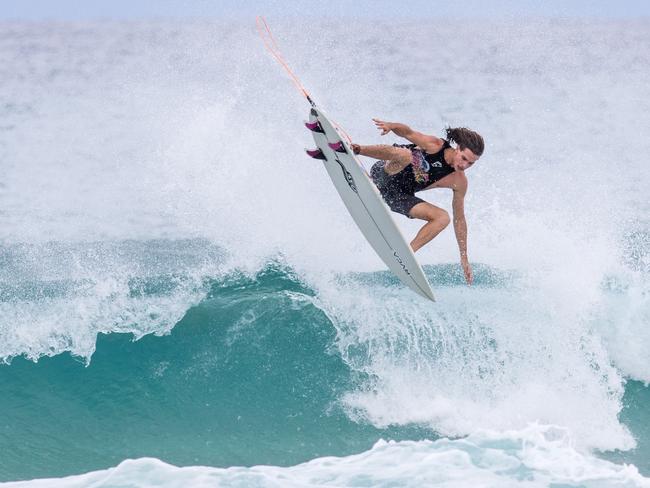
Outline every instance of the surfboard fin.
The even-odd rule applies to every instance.
[[[321,149],[317,148],[318,149],[305,149],[306,153],[311,157],[315,159],[323,160],[327,160],[324,154]]]
[[[316,122],[305,122],[305,125],[310,131],[323,134],[325,133],[319,121],[314,121]]]
[[[347,153],[347,151],[342,141],[338,141],[340,142],[332,143],[328,143],[328,146],[333,150],[338,153],[348,154]]]

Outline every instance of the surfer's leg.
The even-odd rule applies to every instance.
[[[359,154],[362,155],[385,161],[384,170],[388,175],[393,175],[398,173],[410,164],[411,164],[413,156],[411,150],[407,148],[384,145],[371,145],[369,146],[359,146]]]
[[[410,149],[385,145],[371,145],[365,146],[359,145],[359,154],[364,156],[387,161],[394,161],[398,163],[410,163],[412,159],[412,154]]]
[[[450,224],[450,218],[448,212],[427,202],[421,202],[414,206],[409,212],[410,217],[428,221],[420,230],[410,244],[414,252],[422,247],[434,238],[445,228]]]

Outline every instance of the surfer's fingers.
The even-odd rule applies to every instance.
[[[374,119],[374,118],[372,119],[378,127],[382,127],[383,128],[387,126],[387,122],[383,121],[379,119]]]
[[[468,285],[472,285],[473,281],[473,274],[471,269],[468,264],[468,267],[463,271],[465,271],[465,275],[466,281]]]
[[[383,125],[377,124],[377,128],[381,131],[381,135],[384,135],[391,131],[391,130],[384,126]]]
[[[377,127],[377,128],[381,130],[381,135],[384,135],[390,132],[391,129],[388,127],[387,123],[378,119],[373,119]]]

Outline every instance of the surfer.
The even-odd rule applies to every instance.
[[[382,136],[391,132],[408,140],[412,144],[374,145],[364,145],[352,144],[353,153],[380,160],[371,167],[371,176],[391,210],[409,217],[428,221],[417,234],[410,244],[414,252],[435,238],[451,221],[448,212],[415,196],[415,193],[433,188],[450,188],[453,192],[452,204],[454,229],[460,253],[460,260],[467,283],[472,284],[473,276],[467,253],[467,226],[464,211],[464,200],[467,190],[468,182],[464,172],[476,162],[484,151],[484,140],[479,134],[466,128],[446,128],[446,139],[418,132],[404,124],[373,119]]]

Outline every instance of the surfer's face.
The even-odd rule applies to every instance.
[[[455,170],[459,171],[463,171],[467,169],[473,165],[479,158],[470,149],[466,148],[463,149],[457,148],[454,155],[453,154],[452,166]]]

